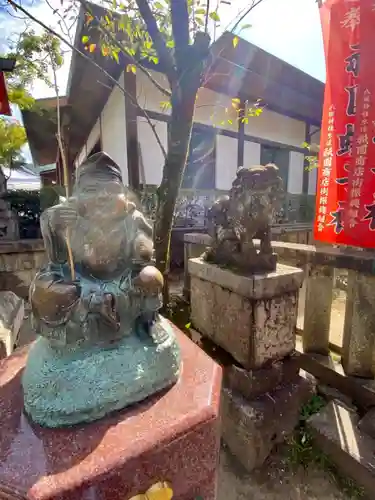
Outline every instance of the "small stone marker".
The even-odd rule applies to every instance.
[[[24,304],[24,300],[11,291],[2,291],[0,294],[0,359],[10,355],[13,352],[24,317],[24,313],[25,309]]]

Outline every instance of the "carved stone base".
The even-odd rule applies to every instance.
[[[244,276],[197,258],[189,260],[189,270],[191,281],[191,311],[192,325],[202,334],[227,351],[247,370],[259,368],[269,361],[282,359],[295,349],[295,333],[298,305],[298,292],[303,280],[303,270],[278,264],[276,272],[250,276]]]
[[[35,423],[48,427],[59,427],[97,420],[112,412],[123,408],[140,401],[157,392],[170,386],[177,381],[179,375],[180,355],[173,330],[168,321],[161,317],[154,326],[149,338],[140,338],[134,334],[124,338],[118,343],[107,349],[93,347],[89,348],[59,349],[51,348],[47,340],[41,337],[31,346],[23,378],[24,402],[26,411]]]

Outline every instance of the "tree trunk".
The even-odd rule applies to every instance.
[[[163,170],[162,181],[158,189],[158,204],[156,213],[155,230],[155,252],[156,264],[158,268],[162,273],[165,281],[164,294],[164,305],[166,306],[169,301],[168,286],[168,277],[170,261],[170,244],[173,219],[176,203],[186,164],[190,141],[193,121],[195,98],[191,105],[188,106],[182,91],[180,103],[173,106],[171,120],[169,125],[168,142],[168,151]]]
[[[183,54],[178,55],[185,64],[177,64],[177,79],[171,84],[172,90],[171,104],[172,110],[168,133],[168,151],[163,170],[162,182],[158,189],[158,204],[156,212],[155,233],[155,250],[156,264],[163,275],[165,280],[164,293],[164,307],[169,306],[168,277],[170,261],[170,244],[174,213],[177,199],[183,176],[188,155],[197,94],[201,84],[204,65],[209,53],[209,47],[210,39],[207,33],[198,33],[195,38],[194,44],[186,47]]]

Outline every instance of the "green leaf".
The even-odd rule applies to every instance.
[[[190,329],[191,325],[191,323],[187,323],[185,326],[186,329]]]
[[[241,101],[240,98],[232,98],[232,103],[236,103],[236,104],[238,103],[239,105]]]
[[[161,103],[160,101],[160,106],[162,110],[166,110],[171,108],[171,104],[170,101],[162,101]]]
[[[113,51],[112,54],[113,59],[115,59],[115,60],[119,65],[119,58],[118,53],[117,51]]]
[[[246,24],[242,25],[240,29],[241,31],[244,30],[251,28],[253,26],[250,24]]]
[[[175,43],[174,40],[169,40],[168,42],[167,40],[166,46],[169,48],[173,48],[175,47]]]
[[[206,10],[201,8],[199,10],[198,8],[195,12],[195,15],[204,15],[206,14]]]
[[[157,9],[162,10],[164,9],[164,7],[162,3],[157,1],[157,2],[154,3],[154,7]]]
[[[128,64],[126,68],[126,72],[131,72],[135,74],[136,74],[136,66],[133,64]]]
[[[214,11],[210,13],[209,16],[212,20],[216,22],[220,22],[220,18],[217,12],[215,11]]]
[[[195,18],[196,25],[197,24],[201,26],[205,25],[204,24],[204,20],[201,18],[197,17],[198,18]]]
[[[233,38],[232,43],[234,48],[236,48],[239,42],[239,38],[236,36],[234,37]]]
[[[89,41],[89,36],[83,36],[82,39],[82,43],[85,44]]]

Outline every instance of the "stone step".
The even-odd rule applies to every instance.
[[[297,337],[296,345],[296,349],[299,355],[299,360],[300,368],[313,375],[321,382],[336,389],[343,394],[351,399],[356,406],[363,411],[367,411],[371,407],[375,406],[375,380],[371,379],[365,379],[346,375],[340,361],[340,357],[324,356],[316,354],[304,353],[302,347],[302,340]]]
[[[359,417],[356,412],[347,408],[338,401],[332,401],[318,413],[314,415],[307,421],[307,425],[312,433],[316,443],[319,447],[333,462],[341,473],[350,477],[359,485],[362,486],[369,498],[374,498],[375,486],[375,440],[366,434],[358,428]]]

